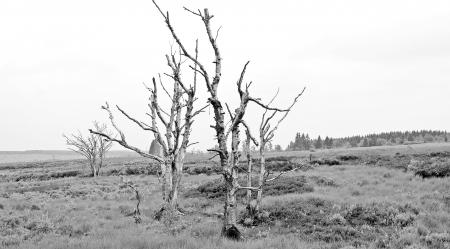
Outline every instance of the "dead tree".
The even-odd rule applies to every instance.
[[[247,187],[251,188],[253,186],[252,183],[252,165],[251,144],[253,140],[254,145],[258,147],[258,142],[255,140],[251,134],[249,129],[246,129],[246,138],[243,151],[246,155],[247,165],[246,170],[247,168]],[[249,214],[249,215],[253,216],[254,214],[254,207],[252,204],[252,189],[247,189],[246,198],[246,208]]]
[[[286,172],[282,172],[277,176],[269,179],[269,172],[266,172],[265,159],[266,145],[272,141],[276,131],[281,123],[287,116],[300,97],[304,93],[305,89],[304,87],[303,89],[295,98],[293,102],[286,110],[281,117],[275,124],[272,128],[271,126],[271,122],[276,116],[279,112],[278,110],[274,110],[269,113],[270,110],[266,109],[262,116],[262,117],[259,129],[259,146],[260,166],[260,170],[258,180],[258,186],[256,202],[256,206],[254,207],[255,213],[258,213],[260,210],[262,200],[263,190],[263,186],[268,182],[273,181],[277,179]],[[270,106],[278,94],[278,91],[269,103]]]
[[[222,59],[217,42],[219,29],[214,33],[211,28],[211,20],[214,16],[209,13],[208,9],[194,11],[184,8],[187,11],[201,19],[207,35],[209,43],[214,52],[214,71],[211,77],[205,66],[193,53],[189,52],[175,31],[170,20],[169,13],[162,11],[155,1],[156,0],[152,0],[158,10],[162,16],[172,36],[179,47],[184,57],[191,61],[194,65],[191,69],[200,74],[204,80],[209,96],[208,101],[214,110],[214,116],[215,124],[210,126],[215,130],[218,146],[210,151],[214,152],[219,156],[226,189],[226,195],[224,209],[224,217],[222,231],[222,235],[229,238],[236,239],[241,239],[241,235],[236,226],[237,211],[236,192],[242,189],[251,189],[256,190],[256,188],[250,187],[240,186],[238,182],[238,168],[240,153],[239,149],[240,139],[240,125],[245,125],[243,119],[249,102],[253,102],[266,109],[280,112],[287,111],[269,107],[261,103],[259,99],[251,97],[249,93],[251,82],[243,85],[244,76],[249,62],[245,64],[237,82],[237,88],[240,99],[239,107],[233,112],[228,108],[231,119],[227,127],[225,120],[224,102],[219,98],[218,89],[222,74]],[[228,143],[231,139],[231,150],[228,149]]]
[[[121,179],[125,186],[129,187],[130,188],[135,192],[136,198],[137,201],[135,210],[133,212],[133,216],[135,220],[135,223],[141,223],[142,220],[140,216],[141,215],[140,211],[141,195],[138,189],[138,187],[129,180],[126,180],[122,177]]]
[[[188,147],[192,145],[189,140],[195,116],[201,113],[208,105],[198,110],[194,111],[194,103],[197,99],[195,95],[197,87],[196,83],[197,79],[197,72],[194,71],[192,84],[186,85],[181,76],[182,67],[181,54],[178,59],[175,52],[171,52],[171,54],[166,56],[167,63],[171,70],[170,74],[165,74],[173,83],[172,93],[170,93],[164,85],[160,75],[159,82],[166,95],[170,98],[170,110],[166,111],[159,103],[159,93],[156,79],[152,78],[152,87],[146,86],[150,93],[149,101],[149,105],[150,112],[146,114],[150,117],[151,124],[147,124],[136,119],[131,116],[118,106],[116,106],[117,110],[128,119],[136,124],[145,131],[149,131],[153,134],[155,139],[161,147],[162,151],[160,155],[144,151],[128,143],[124,134],[117,125],[114,118],[113,113],[108,103],[101,107],[108,113],[111,124],[119,135],[117,139],[109,135],[91,130],[91,132],[102,136],[111,141],[115,142],[128,149],[136,152],[142,156],[156,161],[161,167],[160,181],[162,186],[163,198],[165,204],[161,210],[165,210],[167,206],[172,210],[177,209],[178,194],[183,168],[184,160]]]
[[[104,139],[100,136],[92,133],[85,137],[80,132],[76,135],[72,134],[69,136],[63,135],[66,140],[66,144],[71,147],[69,149],[81,155],[87,159],[90,170],[93,177],[98,177],[100,170],[104,165],[104,161],[106,153],[111,149],[112,143]],[[100,132],[102,133],[109,134],[106,128],[106,125],[94,122],[94,128],[96,132]]]

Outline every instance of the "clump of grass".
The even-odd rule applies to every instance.
[[[27,205],[26,205],[22,203],[19,203],[12,206],[13,211],[14,210],[21,211],[25,211],[23,210],[27,209]]]
[[[24,229],[25,228],[29,230],[29,234],[24,238],[27,239],[43,234],[50,233],[52,230],[53,232],[53,223],[52,225],[49,221],[41,220],[34,220],[24,225]]]
[[[433,233],[425,237],[425,241],[426,245],[430,248],[443,249],[450,248],[450,233],[446,232],[448,233]]]
[[[32,204],[30,208],[30,210],[35,211],[40,210],[40,207],[34,204]]]
[[[73,233],[73,235],[78,236],[84,236],[88,235],[88,234],[92,229],[92,225],[91,225],[87,223],[82,223],[80,224],[74,228]]]
[[[125,216],[132,216],[134,212],[134,208],[130,206],[126,205],[120,205],[118,208],[119,212]]]

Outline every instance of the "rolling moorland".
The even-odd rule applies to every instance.
[[[244,215],[243,193],[238,195],[241,213],[240,228],[245,237],[245,241],[238,242],[222,239],[220,234],[224,192],[218,162],[209,159],[210,154],[188,155],[182,180],[180,203],[183,215],[174,218],[166,217],[158,220],[154,217],[162,203],[160,185],[156,176],[157,166],[142,157],[109,157],[98,178],[88,177],[89,173],[83,160],[79,159],[26,162],[15,162],[7,161],[0,164],[0,244],[2,248],[186,248],[406,248],[410,249],[421,248],[450,249],[450,143],[430,143],[425,144],[329,149],[310,151],[293,151],[269,153],[266,167],[272,171],[284,171],[298,168],[265,186],[266,196],[263,200],[264,213],[257,219],[249,221]],[[136,224],[133,216],[136,200],[134,191],[122,183],[122,177],[131,181],[138,187],[143,200],[140,204],[142,222]],[[254,170],[258,169],[256,155]]]

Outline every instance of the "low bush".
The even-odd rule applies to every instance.
[[[444,151],[442,152],[433,152],[428,155],[431,157],[450,157],[450,152]]]
[[[318,198],[308,198],[285,202],[277,202],[263,208],[266,215],[254,220],[253,226],[255,225],[280,226],[276,231],[281,234],[291,233],[295,233],[303,239],[330,242],[338,242],[342,241],[347,242],[357,247],[373,243],[377,238],[381,238],[386,234],[392,234],[404,227],[411,226],[414,222],[418,213],[416,209],[408,205],[384,204],[377,203],[360,205],[339,205],[331,201]],[[240,220],[243,224],[246,218],[248,222],[247,212],[243,212]]]
[[[342,155],[338,157],[338,160],[343,161],[349,161],[361,159],[357,156],[351,155]]]
[[[269,161],[271,162],[266,162],[266,169],[269,171],[275,171],[279,172],[292,170],[292,169],[301,167],[302,166],[298,164],[293,162],[287,161]],[[259,165],[258,164],[255,168],[255,169],[259,169]]]
[[[316,184],[320,186],[326,186],[337,187],[338,185],[333,179],[325,177],[319,176],[311,176],[307,178]]]
[[[297,177],[281,177],[273,181],[266,183],[263,189],[265,195],[281,195],[291,193],[298,193],[313,192],[314,188],[308,184],[304,176],[299,176]],[[209,199],[224,198],[225,196],[225,186],[222,180],[216,180],[205,183],[194,189],[189,190],[185,194],[186,197],[194,198],[197,197],[204,197]],[[246,191],[238,191],[237,197],[242,200],[246,194]],[[239,179],[241,186],[245,186],[247,182],[243,179]],[[252,179],[253,185],[257,185],[257,179],[256,177]]]
[[[446,177],[450,176],[450,162],[445,159],[433,159],[435,158],[428,160],[413,160],[408,166],[408,170],[413,172],[414,174],[423,177],[421,178],[440,177]]]
[[[16,177],[13,180],[17,182],[22,181],[47,181],[53,179],[63,178],[68,177],[73,177],[82,175],[82,172],[81,172],[77,170],[70,170],[66,171],[61,171],[49,173],[39,174],[34,173],[32,174],[27,174]]]
[[[332,166],[337,165],[341,165],[341,162],[335,159],[316,159],[318,160],[314,160],[310,161],[310,164],[325,165]]]
[[[156,175],[159,169],[157,167],[150,165],[148,166],[144,166],[130,167],[126,167],[124,171],[122,171],[120,175]]]
[[[205,174],[207,175],[218,174],[222,172],[222,168],[219,166],[215,166],[204,165],[200,166],[193,166],[185,167],[185,172],[191,175]]]
[[[275,156],[277,157],[272,157],[266,158],[266,160],[265,161],[269,163],[272,162],[289,162],[297,157],[293,156]],[[258,158],[257,160],[259,160]]]

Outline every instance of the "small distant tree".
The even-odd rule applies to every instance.
[[[434,141],[434,137],[430,134],[425,134],[424,137],[424,142],[433,142]]]
[[[392,144],[396,144],[396,142],[397,142],[395,137],[391,137],[390,140],[390,141]]]
[[[104,165],[104,161],[106,153],[111,149],[112,143],[109,141],[96,134],[90,134],[84,137],[79,131],[77,135],[73,134],[69,135],[63,135],[66,140],[66,144],[71,147],[69,149],[81,155],[86,158],[93,177],[98,177],[100,170]],[[107,129],[106,125],[102,124],[101,125],[97,122],[94,122],[94,128],[96,132],[108,134],[110,135],[110,133]]]
[[[446,131],[444,134],[444,142],[448,143],[446,142],[448,142],[448,137]]]
[[[305,150],[310,150],[311,148],[311,140],[309,136],[309,134],[306,134],[303,145]]]
[[[363,139],[362,147],[368,147],[369,145],[368,139],[366,138]]]
[[[319,135],[317,140],[315,141],[314,146],[317,150],[318,149],[322,148],[323,144],[323,142],[321,136]]]
[[[329,149],[333,147],[333,139],[327,136],[324,141],[323,143],[324,147],[327,147],[325,148]]]
[[[281,145],[277,144],[276,146],[275,144],[275,151],[279,151],[277,152],[282,151],[282,149]]]
[[[349,143],[351,147],[357,147],[359,143],[359,142],[356,138],[352,138],[354,139],[351,139]]]

